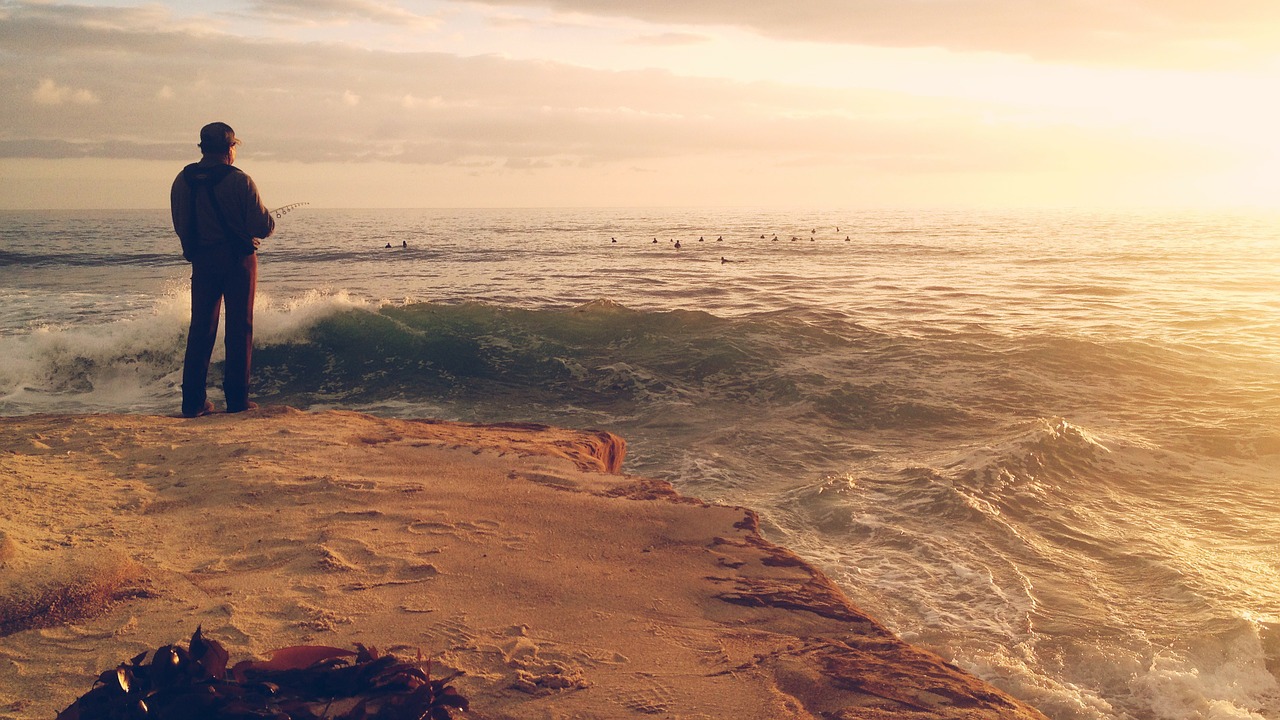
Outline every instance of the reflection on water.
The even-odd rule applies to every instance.
[[[1031,702],[1054,718],[1242,718],[1280,715],[1280,554],[1280,293],[1280,220],[1248,217],[1142,217],[1057,213],[1017,214],[583,210],[347,211],[300,208],[285,217],[263,251],[256,329],[255,388],[259,401],[473,420],[528,420],[617,430],[629,440],[628,471],[668,478],[691,494],[758,508],[771,534],[822,566],[869,611],[901,633]],[[164,212],[4,213],[0,226],[0,413],[115,410],[168,412],[176,407],[188,274]]]

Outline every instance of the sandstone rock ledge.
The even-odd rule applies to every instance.
[[[860,611],[824,576],[788,551],[762,539],[753,512],[683,498],[662,482],[618,474],[626,445],[616,435],[524,425],[477,425],[381,419],[350,412],[306,413],[284,407],[194,419],[121,415],[0,418],[0,713],[0,717],[49,718],[89,688],[99,672],[157,645],[184,640],[199,624],[240,660],[293,644],[372,645],[386,651],[435,657],[437,673],[463,671],[455,686],[473,702],[469,718],[1043,718],[1039,713],[927,652],[904,643]]]

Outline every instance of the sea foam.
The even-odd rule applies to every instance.
[[[163,410],[175,406],[180,395],[181,374],[190,310],[190,298],[185,288],[172,284],[145,313],[97,324],[43,324],[26,332],[0,336],[0,355],[7,359],[0,367],[0,414],[11,415],[39,412],[58,412]],[[340,312],[371,309],[375,306],[342,293],[314,292],[280,301],[260,292],[255,303],[255,344],[262,347],[304,339],[308,329],[324,319]],[[212,360],[215,365],[222,361],[225,352],[220,341],[214,347]]]

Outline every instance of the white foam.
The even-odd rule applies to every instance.
[[[76,405],[95,410],[130,408],[158,394],[167,395],[174,384],[174,369],[181,366],[181,352],[190,301],[179,294],[169,293],[157,300],[150,315],[101,324],[39,327],[28,333],[0,338],[0,352],[8,361],[0,372],[0,406],[5,412],[77,409]]]
[[[1038,645],[1047,637],[1006,647],[976,641],[957,648],[954,663],[1027,701],[1056,720],[1100,720],[1148,718],[1155,720],[1260,720],[1277,716],[1280,706],[1280,686],[1269,668],[1258,628],[1246,622],[1224,637],[1200,643],[1194,648],[1161,648],[1145,644],[1136,633],[1132,643],[1102,643],[1090,649],[1079,644],[1068,654],[1076,657],[1067,667],[1048,669],[1063,659],[1058,643],[1049,641],[1043,648]]]
[[[1178,720],[1264,720],[1263,710],[1276,710],[1275,701],[1280,699],[1276,679],[1267,670],[1260,643],[1241,635],[1228,645],[1224,661],[1213,667],[1200,667],[1181,655],[1170,651],[1161,652],[1154,657],[1145,673],[1135,677],[1131,685],[1136,697],[1141,698],[1154,717]]]
[[[182,360],[190,314],[190,298],[184,283],[172,283],[146,313],[101,324],[44,325],[24,334],[0,336],[0,357],[7,359],[0,368],[0,414],[24,414],[38,412],[113,412],[148,411],[175,406],[180,393]],[[262,346],[299,340],[318,321],[348,309],[374,309],[370,303],[354,299],[344,292],[313,292],[278,302],[260,293],[255,306],[255,343]],[[225,357],[221,340],[215,346],[212,360],[217,363]]]
[[[264,293],[258,293],[255,304],[254,337],[256,345],[267,346],[302,340],[306,332],[318,322],[333,315],[350,310],[374,311],[378,305],[356,297],[345,291],[325,291],[313,290],[298,296],[278,301]]]
[[[1095,689],[1086,687],[1055,677],[1051,674],[1033,670],[1035,650],[1034,645],[1021,643],[1008,648],[993,647],[952,659],[955,663],[970,673],[983,678],[1029,703],[1055,720],[1110,720],[1129,717],[1099,695]]]

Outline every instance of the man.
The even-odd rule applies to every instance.
[[[252,345],[252,322],[257,270],[256,250],[260,241],[274,233],[274,219],[262,202],[253,179],[233,166],[239,141],[230,125],[216,121],[200,129],[201,160],[184,168],[171,187],[171,209],[174,228],[181,241],[184,258],[192,264],[191,319],[185,355],[182,388],[182,415],[195,418],[212,412],[214,405],[207,399],[206,386],[211,354],[216,341],[221,305],[226,304],[225,339],[226,358],[223,385],[227,412],[236,413],[257,407],[248,398]]]

